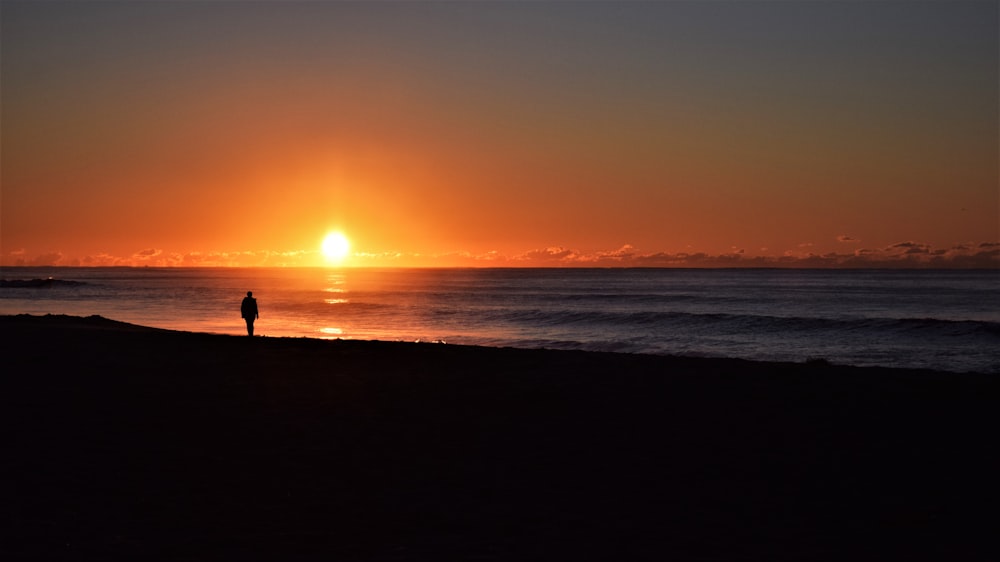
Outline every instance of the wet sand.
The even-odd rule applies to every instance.
[[[98,318],[2,316],[5,480],[3,558],[7,560],[780,560],[991,559],[996,553],[997,376],[800,364],[406,343],[241,337],[154,330]]]

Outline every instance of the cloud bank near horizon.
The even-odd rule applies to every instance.
[[[442,254],[420,254],[393,252],[353,254],[347,265],[354,267],[607,267],[700,268],[893,268],[1000,269],[1000,242],[983,242],[954,245],[944,249],[913,241],[903,241],[881,248],[859,248],[849,252],[811,253],[807,242],[798,246],[800,251],[789,251],[779,255],[750,255],[746,250],[737,248],[722,254],[694,253],[645,253],[627,244],[615,250],[586,253],[560,246],[535,249],[516,255],[507,255],[494,251],[484,253],[458,252]],[[74,258],[55,251],[32,255],[23,248],[2,255],[3,266],[156,267],[292,267],[313,266],[321,261],[317,251],[277,251],[263,250],[171,253],[155,248],[145,248],[125,257],[104,253]],[[861,241],[842,235],[838,240],[855,245]]]

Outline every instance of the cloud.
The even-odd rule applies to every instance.
[[[258,250],[238,251],[192,252],[182,254],[173,254],[160,260],[160,266],[167,267],[173,265],[180,265],[188,267],[292,267],[306,265],[315,257],[316,251],[280,251]]]
[[[64,256],[59,252],[51,252],[53,253],[48,253],[37,256],[29,261],[26,265],[35,266],[57,266]]]
[[[60,252],[50,252],[34,255],[30,255],[26,248],[18,248],[20,249],[10,251],[6,254],[0,257],[0,263],[7,266],[28,267],[43,267],[63,265],[68,265],[65,263],[59,263],[64,261],[64,255]]]
[[[153,259],[162,254],[162,250],[151,248],[137,251],[133,256],[133,260],[141,262],[147,262]]]
[[[506,256],[495,250],[493,250],[481,255],[475,257],[478,261],[489,262],[504,262],[507,260]]]
[[[583,256],[571,250],[561,247],[556,246],[543,249],[535,249],[514,257],[514,261],[534,263],[535,264],[551,264],[555,263],[579,261]]]
[[[351,259],[355,266],[482,267],[645,267],[734,268],[757,267],[784,268],[971,268],[1000,269],[1000,242],[967,242],[940,249],[912,240],[899,242],[880,248],[860,247],[846,253],[832,252],[821,254],[807,251],[812,246],[805,244],[778,255],[748,255],[744,249],[735,247],[730,252],[718,254],[699,252],[642,252],[629,243],[616,249],[585,252],[562,246],[551,246],[509,256],[495,250],[480,253],[456,252],[431,255],[399,252],[357,253]],[[22,248],[1,256],[3,265],[26,266],[78,265],[85,266],[215,267],[280,267],[313,266],[318,260],[317,251],[289,251],[255,250],[171,253],[148,247],[127,256],[117,256],[106,253],[92,254],[79,259],[69,258],[59,251],[34,255]]]
[[[669,253],[661,252],[645,254],[638,252],[629,244],[618,250],[587,255],[565,249],[561,254],[575,257],[562,260],[564,265],[609,265],[613,257],[614,265],[626,267],[688,267],[701,268],[724,267],[875,268],[1000,268],[1000,244],[991,242],[959,245],[946,249],[936,249],[927,244],[911,241],[903,241],[880,249],[860,248],[849,253],[828,252],[823,254],[802,252],[801,248],[808,248],[813,245],[807,243],[780,256],[748,256],[743,248],[734,248],[731,252],[722,254],[692,253]]]
[[[80,265],[86,267],[104,267],[123,266],[132,265],[123,259],[106,253],[99,253],[97,254],[84,256],[80,261]]]
[[[922,254],[929,254],[931,251],[931,246],[910,241],[906,241],[890,245],[885,250],[886,255],[899,255],[906,256]]]
[[[840,235],[836,237],[837,242],[848,243],[859,243],[861,240],[845,235]]]
[[[619,263],[630,262],[635,259],[637,255],[636,250],[631,244],[625,244],[617,250],[598,252],[594,255],[595,261],[605,265],[615,264]]]

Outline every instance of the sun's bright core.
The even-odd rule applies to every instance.
[[[333,262],[340,261],[347,257],[350,247],[350,242],[344,235],[338,232],[334,232],[327,235],[323,240],[321,247],[322,253],[327,260]]]

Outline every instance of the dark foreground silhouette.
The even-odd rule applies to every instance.
[[[4,559],[75,560],[791,560],[990,559],[994,553],[998,385],[994,376],[646,356],[479,348],[448,345],[263,338],[251,345],[246,338],[160,331],[93,318],[0,316],[4,353],[5,442]]]

